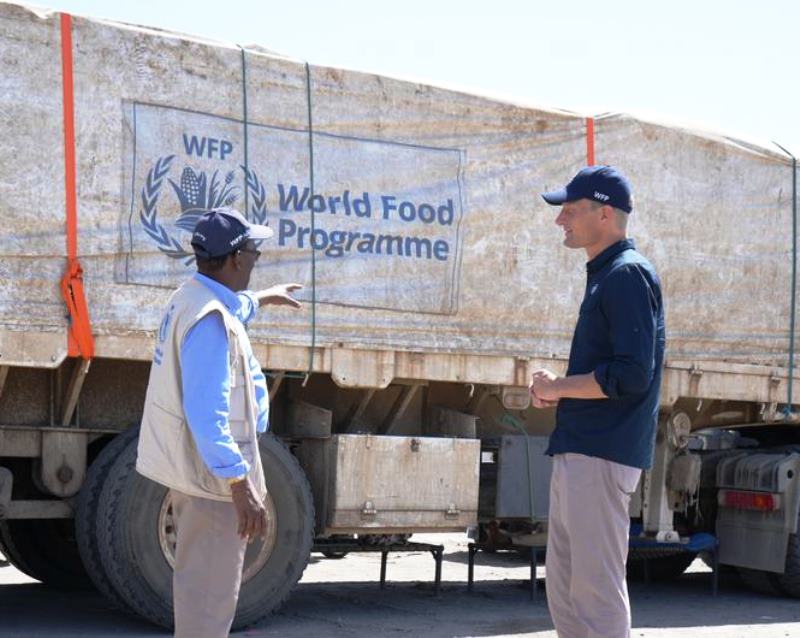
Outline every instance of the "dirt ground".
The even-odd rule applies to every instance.
[[[541,594],[536,602],[530,601],[527,584],[528,561],[510,553],[478,554],[475,571],[475,591],[467,593],[467,537],[457,535],[414,535],[413,541],[445,544],[441,595],[433,595],[434,559],[426,552],[389,555],[386,590],[379,589],[380,554],[352,554],[335,561],[314,553],[303,578],[285,607],[265,621],[232,636],[303,638],[322,636],[369,638],[381,636],[422,636],[436,638],[501,636],[555,638],[544,597],[544,567],[537,568]],[[684,576],[669,584],[630,583],[635,638],[693,637],[758,638],[800,636],[800,601],[752,593],[732,576],[722,577],[719,597],[711,597],[709,570],[698,559]],[[0,567],[0,638],[112,636],[145,637],[170,635],[162,630],[112,609],[100,595],[92,592],[52,592],[10,567]]]

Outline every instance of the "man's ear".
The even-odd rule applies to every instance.
[[[228,257],[231,261],[232,266],[234,270],[240,270],[242,267],[241,261],[241,257],[242,253],[238,251],[233,251],[235,252],[230,253],[229,257]]]

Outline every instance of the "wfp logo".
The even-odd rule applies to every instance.
[[[159,328],[158,339],[159,343],[164,343],[168,335],[168,331],[172,320],[172,316],[175,307],[173,303],[163,318]]]
[[[181,241],[179,230],[190,236],[201,216],[208,211],[216,208],[233,206],[241,197],[241,188],[234,183],[236,171],[232,170],[222,174],[216,169],[210,174],[185,166],[181,172],[178,182],[169,177],[176,155],[167,155],[159,158],[149,171],[141,191],[140,222],[145,233],[167,257],[183,261],[188,265],[194,258],[193,251]],[[266,191],[256,172],[241,165],[249,202],[249,210],[244,212],[246,218],[253,223],[266,224]],[[166,190],[175,196],[171,208],[168,202],[162,202],[162,192],[166,180],[172,188]],[[160,209],[173,210],[172,224],[165,225],[161,220]]]
[[[175,308],[175,304],[172,304],[162,319],[158,332],[158,341],[154,350],[153,363],[160,366],[162,362],[164,354],[163,346],[166,341],[168,336],[173,314]]]

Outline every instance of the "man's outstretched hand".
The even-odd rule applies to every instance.
[[[284,305],[296,308],[301,308],[301,303],[290,295],[291,293],[304,287],[296,283],[288,283],[286,284],[279,284],[266,289],[261,290],[254,293],[261,307],[268,305]]]

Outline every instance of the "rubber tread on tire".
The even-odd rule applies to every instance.
[[[5,556],[12,565],[32,578],[57,589],[91,589],[92,583],[85,570],[78,549],[72,519],[12,519],[0,521],[0,545]]]
[[[112,586],[102,565],[98,543],[98,508],[101,491],[110,469],[119,455],[138,435],[138,428],[131,428],[119,434],[106,445],[94,460],[88,469],[86,478],[78,497],[75,517],[76,535],[81,558],[89,576],[95,586],[114,606],[127,610],[127,605]]]
[[[159,543],[157,531],[157,519],[168,489],[141,476],[135,471],[136,441],[130,441],[111,465],[99,498],[98,511],[98,547],[103,569],[107,573],[110,584],[131,610],[156,624],[166,627],[173,626],[172,587],[172,571]],[[264,434],[259,444],[266,477],[267,488],[275,504],[277,525],[274,549],[261,570],[242,585],[233,629],[239,629],[259,621],[277,609],[288,597],[307,565],[313,540],[314,522],[313,500],[308,482],[298,462],[282,442],[270,434]]]
[[[768,578],[775,588],[781,593],[788,596],[796,598],[800,598],[800,539],[798,539],[798,534],[790,534],[788,542],[784,574],[769,573]]]

